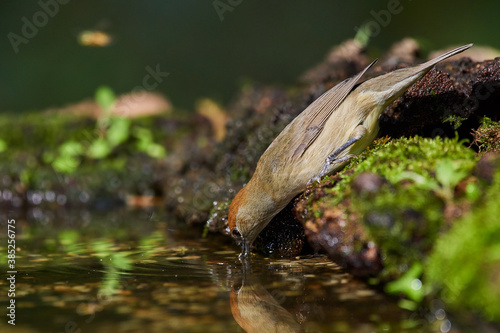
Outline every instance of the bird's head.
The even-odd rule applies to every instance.
[[[259,234],[266,226],[274,215],[276,215],[274,202],[264,193],[259,193],[250,190],[250,182],[239,191],[231,203],[228,215],[228,222],[231,236],[242,246],[242,252],[239,257],[247,257],[250,252],[250,247]]]

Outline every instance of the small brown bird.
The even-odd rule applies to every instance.
[[[351,158],[363,151],[375,138],[379,129],[378,118],[382,111],[401,95],[414,83],[420,79],[437,63],[469,48],[473,45],[469,44],[455,49],[422,64],[413,67],[400,69],[371,79],[356,85],[360,78],[377,60],[373,62],[357,75],[343,81],[323,94],[311,104],[289,124],[284,129],[261,156],[251,180],[236,195],[230,206],[228,218],[232,236],[241,240],[242,250],[240,257],[248,256],[251,244],[276,214],[282,210],[296,195],[304,191],[307,185],[326,175],[338,170]]]

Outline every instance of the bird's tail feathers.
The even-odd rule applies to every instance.
[[[429,68],[444,60],[448,58],[464,51],[468,49],[474,45],[472,43],[454,49],[443,54],[420,65],[419,67],[424,68]]]

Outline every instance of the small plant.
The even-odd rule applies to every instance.
[[[52,165],[55,171],[70,174],[76,171],[85,157],[93,159],[103,159],[109,157],[121,145],[125,143],[133,137],[136,141],[134,147],[140,152],[142,152],[153,158],[162,158],[166,156],[165,148],[161,145],[154,142],[153,133],[149,129],[137,126],[133,126],[129,118],[113,116],[112,111],[116,101],[115,95],[109,87],[103,86],[97,89],[95,96],[95,101],[101,107],[102,112],[96,123],[96,131],[92,134],[92,138],[87,146],[74,140],[67,141],[60,145],[56,153],[50,152],[45,152],[43,156],[44,162]],[[0,153],[2,147],[0,141]]]
[[[59,154],[55,157],[49,153],[44,154],[44,159],[47,161],[52,161],[52,165],[56,171],[66,173],[73,173],[77,169],[80,164],[80,157],[84,152],[85,148],[81,143],[74,141],[68,141],[59,146]]]
[[[433,191],[447,202],[450,202],[453,198],[454,189],[458,183],[468,175],[468,172],[463,167],[460,163],[460,161],[454,161],[450,159],[445,159],[437,162],[435,169],[435,179],[431,177],[426,177],[417,173],[409,171],[400,172],[400,181],[406,179],[414,181],[419,186],[424,189]]]
[[[136,145],[139,151],[143,152],[150,156],[154,158],[161,158],[165,157],[166,153],[165,149],[163,146],[156,143],[154,141],[152,132],[149,129],[141,127],[134,127],[133,133],[137,140]]]
[[[419,304],[422,300],[425,295],[424,289],[420,278],[422,274],[423,270],[423,265],[417,262],[413,264],[411,268],[403,275],[397,280],[393,281],[389,283],[385,286],[385,291],[390,294],[395,295],[399,295],[401,294],[407,297],[408,299],[400,301],[399,305],[403,308],[413,311],[417,308]]]

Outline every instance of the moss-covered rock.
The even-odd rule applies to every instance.
[[[415,262],[423,260],[434,243],[445,221],[449,221],[448,210],[458,207],[466,210],[469,205],[462,202],[468,198],[456,188],[459,183],[473,181],[472,173],[477,159],[473,152],[456,139],[434,139],[416,137],[393,140],[386,143],[382,140],[370,150],[362,154],[359,160],[333,178],[333,182],[324,189],[320,196],[311,196],[310,192],[306,192],[301,200],[306,204],[297,203],[296,214],[306,227],[306,232],[311,240],[337,260],[341,259],[348,268],[356,268],[354,273],[362,276],[374,275],[386,280],[399,277]],[[324,242],[326,238],[337,239],[339,242]],[[331,228],[324,226],[330,224],[336,226]],[[369,248],[372,255],[366,256]]]
[[[500,156],[492,153],[479,157],[457,139],[434,139],[415,137],[379,141],[346,169],[305,192],[295,203],[296,217],[303,223],[307,237],[316,249],[325,251],[351,273],[360,277],[376,277],[372,282],[389,283],[386,289],[389,293],[408,297],[411,301],[402,302],[402,306],[413,309],[424,299],[442,298],[448,308],[460,313],[471,310],[489,320],[500,321],[499,286],[500,258],[499,254],[500,224]]]
[[[139,118],[131,120],[124,118],[111,118],[110,125],[101,129],[95,119],[69,114],[34,112],[20,115],[12,114],[0,114],[1,141],[0,158],[0,173],[1,185],[0,205],[13,209],[30,206],[52,208],[62,205],[93,205],[97,207],[107,206],[125,202],[128,195],[138,194],[145,195],[159,195],[163,191],[164,161],[162,154],[173,146],[171,142],[182,133],[182,126],[176,125],[177,134],[166,129],[175,125],[176,120],[166,119],[162,116]]]

